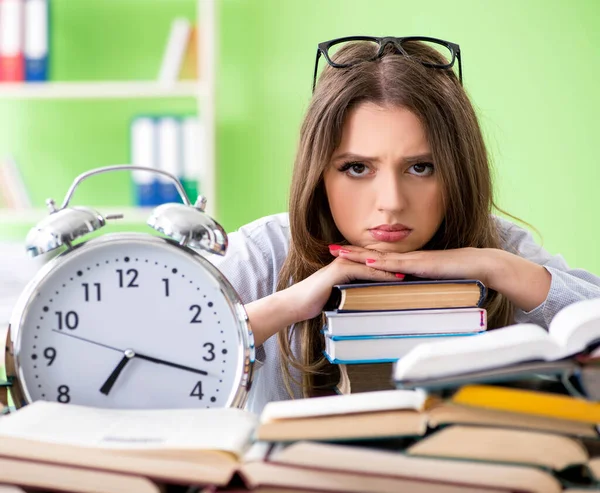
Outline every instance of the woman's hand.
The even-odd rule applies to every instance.
[[[379,269],[372,268],[364,263],[354,261],[344,258],[336,258],[330,263],[302,281],[297,283],[286,289],[246,305],[246,309],[254,335],[255,342],[257,346],[282,329],[294,323],[313,318],[319,315],[330,295],[334,285],[347,283],[354,280],[377,281],[399,281],[394,273]]]
[[[495,249],[464,248],[447,250],[425,250],[406,253],[383,252],[354,246],[344,246],[338,249],[331,249],[331,254],[338,258],[342,258],[380,270],[404,275],[408,274],[418,277],[434,279],[477,279],[481,281],[487,286],[493,289],[492,283],[499,266],[499,253],[505,252]]]
[[[518,256],[499,249],[485,248],[468,248],[432,251],[425,250],[405,253],[381,252],[353,246],[344,246],[339,249],[331,251],[332,255],[366,265],[372,268],[394,273],[409,274],[419,277],[435,279],[478,279],[487,287],[504,295],[517,307],[525,311],[531,311],[542,303],[547,298],[551,283],[551,274],[542,266]]]

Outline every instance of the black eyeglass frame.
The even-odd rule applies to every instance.
[[[458,60],[459,78],[461,85],[463,80],[460,46],[458,44],[437,38],[417,36],[403,37],[384,37],[362,36],[350,36],[348,37],[342,37],[319,43],[316,56],[312,90],[314,92],[316,85],[319,59],[322,55],[330,66],[337,68],[347,68],[363,62],[376,60],[382,56],[386,46],[391,43],[403,55],[407,57],[412,57],[402,47],[402,42],[413,41],[421,41],[440,44],[448,49],[452,53],[452,58],[449,63],[443,65],[431,63],[419,60],[420,63],[427,67],[441,69],[447,69],[453,67],[457,59]],[[339,64],[330,59],[328,52],[331,47],[337,44],[354,41],[369,41],[378,43],[379,48],[376,54],[371,58],[350,63],[344,64]]]

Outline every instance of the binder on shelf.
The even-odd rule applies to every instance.
[[[158,78],[160,83],[169,84],[177,82],[182,65],[182,63],[191,32],[191,24],[186,18],[178,18],[172,21],[169,35],[163,56]]]
[[[194,203],[201,191],[202,176],[204,168],[200,151],[204,144],[203,140],[204,134],[200,120],[196,117],[185,117],[182,122],[182,153],[183,161],[181,182],[190,200]]]
[[[19,82],[24,80],[24,28],[24,0],[0,0],[0,82]]]
[[[179,120],[173,117],[163,117],[158,119],[158,168],[168,172],[179,178],[182,174],[182,137],[181,126]],[[166,177],[159,175],[158,179],[160,203],[181,202],[181,198],[174,183]]]
[[[24,41],[25,75],[25,81],[38,82],[48,80],[49,31],[49,0],[25,0],[25,36]]]
[[[158,169],[157,138],[156,125],[152,118],[148,117],[136,117],[131,124],[130,136],[131,144],[131,164],[142,166]],[[135,205],[141,207],[149,207],[157,205],[160,201],[158,195],[158,183],[156,178],[152,173],[141,171],[133,171],[132,176],[134,188]]]

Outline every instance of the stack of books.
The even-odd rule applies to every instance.
[[[487,327],[486,310],[480,307],[485,298],[487,288],[478,280],[417,280],[412,281],[377,283],[356,283],[333,286],[332,294],[325,307],[324,316],[325,354],[330,362],[349,364],[394,362],[419,345],[433,341],[456,341],[457,345],[467,336],[483,333]]]
[[[442,399],[418,390],[395,390],[268,403],[260,417],[240,409],[110,410],[39,401],[0,419],[0,483],[22,488],[70,492],[167,492],[172,485],[199,492],[233,491],[288,492],[362,492],[395,493],[399,491],[442,493],[474,492],[516,492],[549,493],[600,488],[600,440],[596,423],[600,422],[600,404],[567,396],[527,390],[475,385],[463,387],[450,398]]]
[[[130,144],[132,164],[169,172],[179,178],[188,197],[193,204],[201,191],[205,165],[202,161],[203,132],[201,120],[195,116],[163,116],[138,115],[132,120],[130,128]],[[173,202],[182,202],[174,182],[160,175],[143,171],[132,172],[134,203],[140,207],[150,207]]]
[[[37,82],[48,81],[49,57],[49,0],[0,0],[0,83]]]
[[[463,342],[473,345],[468,349],[442,347],[450,342],[420,346],[394,365],[397,384],[417,387],[268,403],[260,415],[239,409],[113,410],[39,401],[0,418],[0,485],[10,486],[13,493],[31,490],[102,493],[157,493],[163,491],[214,492],[354,492],[395,493],[399,491],[438,493],[491,493],[506,492],[547,493],[600,491],[600,353],[600,299],[579,302],[562,310],[553,321],[548,335],[527,324],[498,330]],[[543,386],[552,377],[578,376],[578,385],[567,384],[566,378],[554,378],[555,387]],[[488,385],[478,382],[487,371]],[[505,379],[506,375],[519,376],[518,380]],[[492,340],[491,334],[505,334]]]

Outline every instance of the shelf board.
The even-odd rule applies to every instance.
[[[27,83],[0,83],[0,99],[74,99],[147,98],[162,98],[197,97],[205,93],[205,86],[201,82],[189,81],[177,82],[173,84],[164,84],[154,81],[125,81],[113,82],[107,81],[105,82],[49,82]]]
[[[97,207],[94,209],[105,216],[117,214],[123,214],[123,219],[111,219],[106,224],[145,224],[147,220],[152,212],[153,208],[120,207]],[[15,224],[34,225],[50,214],[48,210],[43,208],[39,208],[19,210],[5,209],[0,208],[0,223],[3,225]]]

